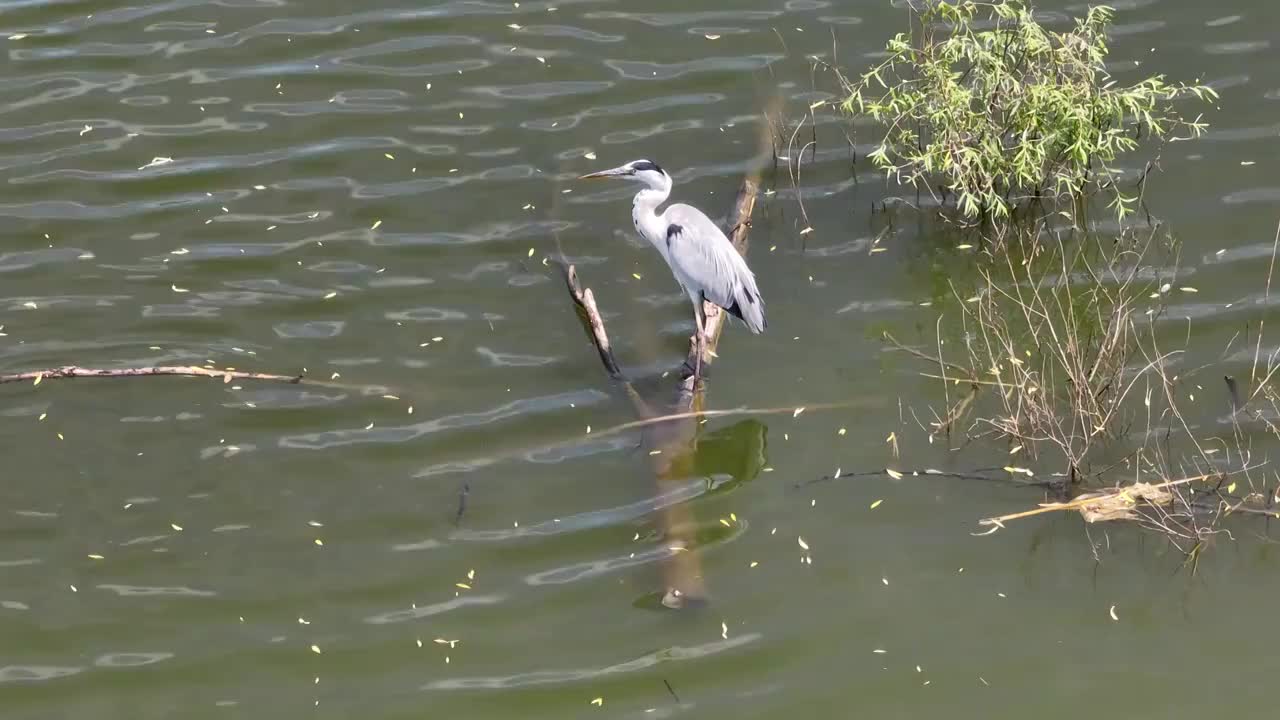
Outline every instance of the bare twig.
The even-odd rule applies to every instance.
[[[575,304],[579,317],[590,336],[606,371],[614,380],[623,380],[624,376],[616,360],[601,316],[590,288],[581,288],[574,265],[561,265],[567,288]]]

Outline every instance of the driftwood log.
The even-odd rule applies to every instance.
[[[648,451],[658,493],[665,493],[672,485],[686,481],[692,472],[700,425],[699,413],[704,409],[705,386],[692,376],[698,345],[692,336],[687,358],[681,369],[673,408],[661,419],[625,376],[614,354],[603,319],[590,289],[581,287],[575,267],[563,266],[566,285],[579,317],[609,377],[621,383],[641,421],[655,420],[641,424],[643,445]],[[659,519],[670,554],[664,564],[664,592],[662,602],[667,607],[678,608],[707,601],[707,589],[694,539],[696,525],[688,504],[675,502],[661,510]],[[759,174],[755,171],[743,179],[724,226],[725,232],[740,254],[746,256],[751,218],[759,191]],[[712,303],[704,303],[707,333],[706,354],[702,360],[704,370],[714,360],[719,338],[725,324],[726,313]]]

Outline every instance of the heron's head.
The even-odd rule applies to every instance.
[[[653,189],[670,188],[671,177],[660,167],[655,163],[646,159],[641,159],[610,169],[583,175],[578,179],[599,179],[608,178],[638,181]]]

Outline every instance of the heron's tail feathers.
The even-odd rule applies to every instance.
[[[757,290],[752,282],[751,287],[743,286],[738,288],[733,297],[734,303],[725,310],[743,322],[753,334],[760,334],[767,326],[764,303]]]

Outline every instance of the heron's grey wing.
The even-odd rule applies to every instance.
[[[689,205],[673,204],[664,213],[667,226],[666,243],[670,265],[678,280],[691,294],[700,293],[707,300],[723,308],[742,319],[754,333],[759,333],[765,328],[764,307],[753,274],[744,260],[718,226],[699,210]]]

